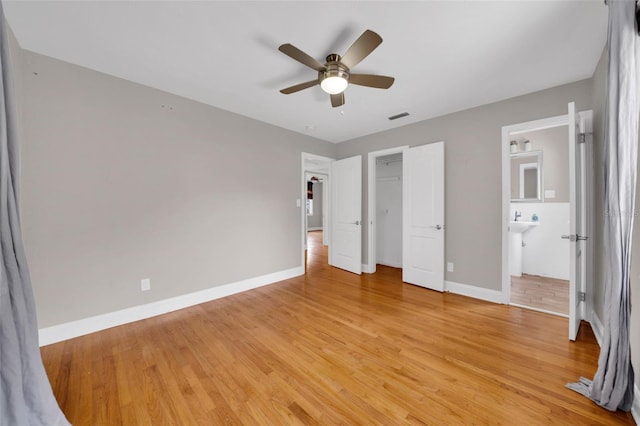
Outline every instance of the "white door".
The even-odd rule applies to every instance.
[[[570,235],[561,236],[570,240],[570,275],[569,294],[570,298],[569,315],[569,340],[575,340],[579,329],[581,319],[580,310],[580,293],[585,288],[586,254],[585,234],[586,224],[585,216],[586,212],[586,182],[584,166],[585,160],[585,144],[580,142],[579,118],[575,110],[575,105],[572,101],[568,106],[569,129],[569,169],[570,191]]]
[[[435,143],[403,150],[403,281],[439,291],[444,291],[444,142]]]
[[[362,162],[361,155],[337,161],[331,163],[331,225],[331,242],[329,246],[329,264],[334,266],[360,275],[362,266],[361,260],[362,250],[361,240],[362,234],[361,230]]]

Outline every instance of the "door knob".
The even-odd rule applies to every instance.
[[[431,226],[437,230],[441,230],[442,228],[442,226],[438,224],[434,226]]]
[[[356,220],[358,221],[353,222],[352,224],[356,225],[360,225],[360,221]]]

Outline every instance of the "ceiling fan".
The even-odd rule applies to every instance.
[[[343,56],[333,53],[327,56],[325,65],[289,43],[280,46],[279,50],[299,62],[317,71],[319,76],[315,79],[280,90],[284,94],[289,94],[318,85],[330,95],[332,107],[339,107],[345,103],[344,92],[349,83],[364,86],[383,89],[388,89],[394,83],[394,77],[366,74],[351,74],[351,69],[365,58],[382,43],[382,38],[376,33],[370,30],[366,30],[351,46]]]

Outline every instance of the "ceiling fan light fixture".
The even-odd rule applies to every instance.
[[[322,90],[329,94],[337,94],[341,93],[346,89],[348,85],[348,81],[344,77],[340,76],[331,76],[329,77],[325,77],[321,82],[321,86]]]
[[[349,75],[345,69],[334,62],[333,63],[329,62],[327,68],[319,73],[321,89],[331,95],[340,94],[347,88]],[[339,55],[335,57],[339,60]],[[334,58],[328,57],[329,60]]]

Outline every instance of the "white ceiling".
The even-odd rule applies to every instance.
[[[432,117],[591,77],[606,41],[607,9],[602,0],[582,1],[438,1],[420,2],[378,1],[374,2],[248,1],[220,2],[152,1],[4,1],[6,17],[23,48],[198,101],[328,141],[339,142]],[[281,88],[313,79],[317,73],[276,50],[280,44],[291,43],[324,63],[325,55],[334,52],[341,55],[366,28],[378,32],[385,41],[353,71],[360,73],[377,73],[396,77],[395,83],[388,91],[350,85],[345,93],[346,105],[334,109],[318,86],[289,96],[278,93]],[[386,117],[406,111],[412,115],[392,122]]]

